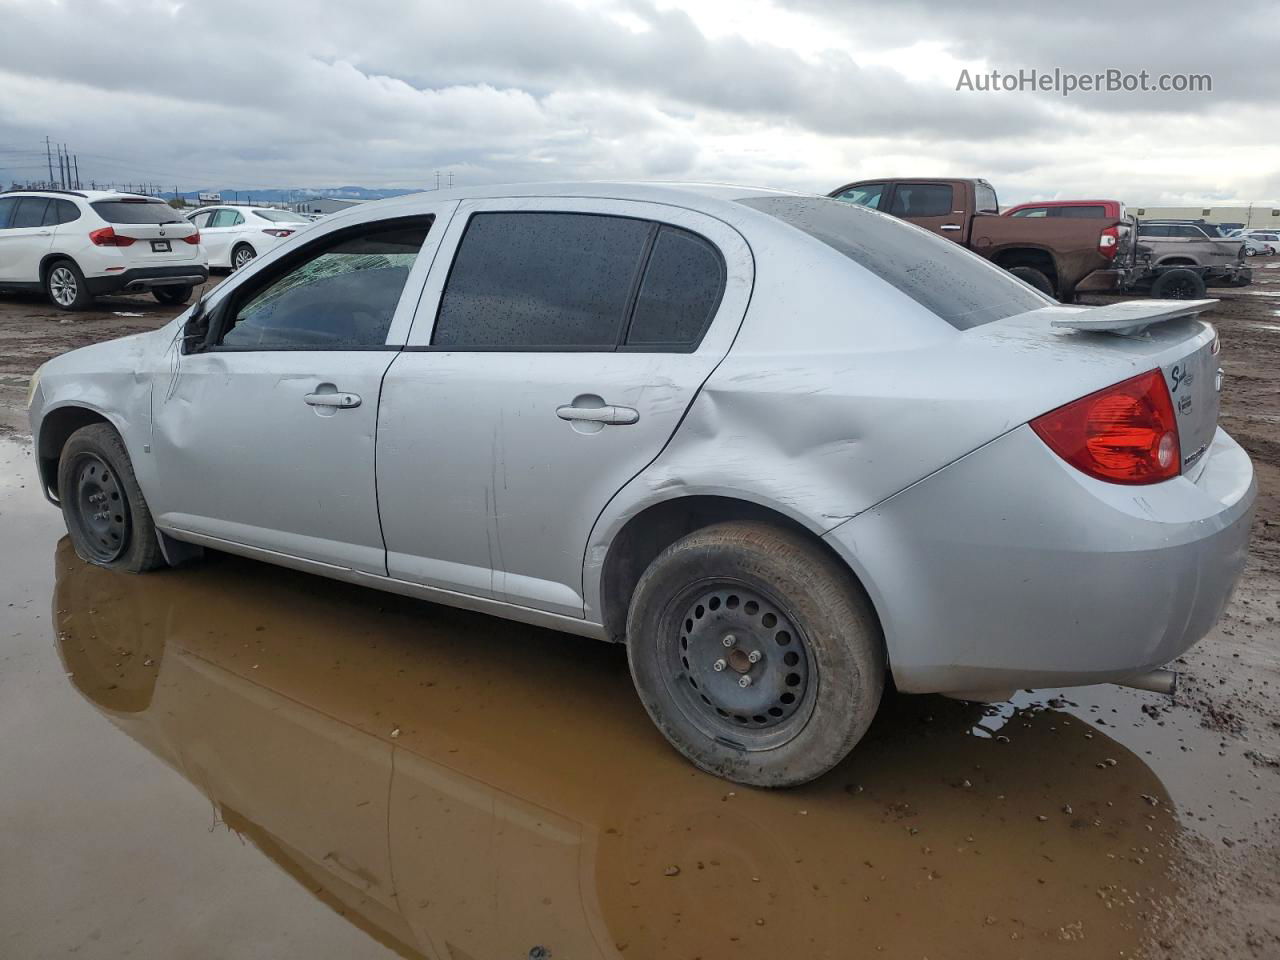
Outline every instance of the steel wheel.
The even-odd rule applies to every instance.
[[[792,739],[803,728],[813,710],[817,683],[811,673],[807,642],[803,629],[777,600],[737,579],[702,580],[673,599],[669,612],[680,614],[674,630],[660,639],[659,662],[666,688],[687,719],[709,737],[729,739],[749,751],[772,749]]]
[[[233,254],[232,265],[233,269],[237,270],[243,267],[255,258],[255,254],[253,250],[246,246],[241,246],[235,250]]]
[[[78,282],[76,277],[69,267],[65,265],[57,265],[50,273],[48,282],[50,296],[59,306],[68,307],[75,303],[79,293]]]
[[[78,454],[71,466],[74,487],[72,492],[75,523],[79,525],[84,547],[95,562],[106,564],[118,559],[128,547],[130,520],[129,503],[113,470],[102,458],[93,453],[83,452]]]

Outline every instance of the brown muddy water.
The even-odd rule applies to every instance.
[[[219,554],[187,569],[131,577],[85,565],[68,547],[58,513],[39,497],[27,444],[0,443],[0,573],[6,590],[0,613],[0,957],[424,957],[457,960],[545,958],[980,958],[1131,957],[1143,954],[1190,881],[1186,837],[1229,838],[1252,828],[1257,792],[1276,788],[1192,719],[1161,711],[1162,698],[1108,688],[1031,695],[991,708],[927,697],[894,697],[853,757],[814,785],[776,793],[734,786],[697,772],[665,745],[633,695],[621,649],[374,592]]]

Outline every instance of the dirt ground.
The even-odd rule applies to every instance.
[[[35,296],[0,295],[0,573],[9,593],[0,612],[0,724],[17,746],[0,754],[0,863],[29,863],[20,877],[0,866],[0,955],[235,956],[577,957],[851,956],[952,957],[1280,958],[1280,307],[1280,257],[1255,260],[1255,285],[1210,293],[1222,300],[1209,316],[1222,336],[1222,423],[1254,457],[1260,492],[1248,566],[1224,620],[1176,665],[1183,677],[1176,700],[1109,686],[1021,693],[1009,703],[980,707],[932,697],[893,697],[853,757],[813,786],[773,793],[734,788],[693,771],[660,742],[634,699],[617,649],[225,557],[153,578],[126,577],[82,565],[60,539],[59,518],[35,493],[24,405],[30,373],[44,360],[80,345],[156,328],[178,312],[145,296],[113,298],[93,312],[65,315]]]

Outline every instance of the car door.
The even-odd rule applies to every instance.
[[[717,219],[666,205],[614,200],[540,199],[466,201],[452,220],[418,310],[409,344],[387,372],[378,427],[378,489],[386,536],[389,574],[395,578],[573,617],[583,617],[582,574],[585,547],[593,523],[610,498],[659,454],[706,377],[727,351],[745,310],[753,276],[751,254],[740,234]]]
[[[238,232],[236,224],[238,218],[243,219],[238,212],[230,208],[219,208],[211,213],[207,226],[201,229],[202,242],[206,249],[211,266],[230,267],[230,250],[234,237]]]
[[[52,245],[56,215],[56,204],[52,199],[44,197],[5,198],[2,202],[9,205],[7,220],[0,220],[0,280],[22,283],[40,283],[40,261]]]
[[[434,218],[452,205],[435,204],[410,217],[375,219],[326,231],[219,286],[207,310],[208,330],[189,348],[174,347],[170,372],[157,383],[153,407],[153,445],[159,482],[151,501],[159,526],[194,534],[197,541],[234,544],[368,573],[385,574],[385,558],[374,485],[375,432],[381,379],[404,340],[435,244]]]
[[[894,184],[892,196],[888,208],[889,213],[952,240],[963,242],[965,213],[963,199],[957,204],[954,185],[942,182],[903,181]]]

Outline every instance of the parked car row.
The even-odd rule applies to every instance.
[[[161,304],[187,303],[194,287],[206,281],[210,268],[238,269],[312,224],[305,215],[270,208],[227,206],[205,207],[185,215],[159,198],[106,191],[24,190],[0,193],[0,289],[43,291],[54,306],[67,311],[86,309],[98,295],[150,291]]]
[[[1091,291],[1143,291],[1159,298],[1199,299],[1207,286],[1244,286],[1251,282],[1253,272],[1245,264],[1246,257],[1280,251],[1275,232],[1237,231],[1227,234],[1203,220],[1140,220],[1130,215],[1121,201],[1102,199],[1030,202],[1000,212],[996,192],[986,180],[941,178],[868,180],[843,185],[828,196],[899,217],[963,245],[999,265],[1038,290],[1065,302],[1073,301],[1077,293]]]

